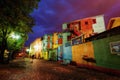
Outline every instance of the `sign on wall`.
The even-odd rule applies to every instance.
[[[72,45],[82,44],[83,42],[83,37],[82,36],[72,39]]]
[[[115,41],[117,42],[110,42],[110,49],[112,54],[120,54],[120,41]]]

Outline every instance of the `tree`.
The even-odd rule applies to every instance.
[[[31,29],[33,25],[34,25],[33,20],[29,14],[33,9],[33,8],[37,8],[37,4],[39,0],[0,0],[0,44],[1,42],[0,49],[0,61],[3,62],[4,58],[4,53],[7,48],[8,50],[8,37],[11,35],[9,34],[13,32],[17,32],[19,33],[23,36],[26,41],[27,37],[27,34],[30,32],[32,32],[32,29]]]

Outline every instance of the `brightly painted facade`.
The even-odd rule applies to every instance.
[[[120,17],[114,17],[116,18],[111,18],[109,21],[107,28],[107,30],[120,26]]]
[[[120,59],[120,54],[119,56],[120,52],[120,42],[119,44],[120,39],[120,35],[116,35],[114,36],[108,37],[101,39],[93,41],[92,40],[94,48],[94,53],[96,61],[96,65],[99,66],[107,68],[115,69],[119,69],[120,71],[120,61],[119,63]],[[111,47],[113,46],[110,46],[111,41],[112,42],[117,42],[119,43],[115,43],[116,48],[118,51],[117,52],[119,53],[115,54],[111,53]]]
[[[58,47],[58,33],[53,33],[52,39],[53,47],[52,48],[54,49]]]
[[[42,45],[42,54],[43,54],[42,58],[46,60],[48,59],[48,55],[47,46],[47,42],[48,36],[46,35],[43,36]]]
[[[94,59],[94,53],[93,46],[92,42],[88,42],[86,43],[85,43],[77,45],[72,46],[72,61],[76,62],[78,64],[84,64],[89,65],[87,64],[91,65],[95,65],[95,63],[93,62],[87,61],[83,58],[86,58],[91,59],[89,58]]]
[[[73,21],[68,23],[64,23],[63,26],[63,31],[71,32],[70,33],[69,39],[71,39],[79,36],[83,34],[84,34],[84,38],[87,38],[94,35],[102,32],[106,30],[104,20],[104,16],[102,15],[98,15],[100,16],[97,16],[85,18],[78,20]]]
[[[37,38],[32,44],[31,42],[30,49],[29,55],[31,56],[34,55],[36,59],[37,58],[40,58],[42,55],[42,43],[41,38]]]
[[[112,26],[109,23],[108,26],[108,31],[105,31],[104,20],[103,16],[100,15],[100,16],[91,17],[78,20],[68,23],[63,24],[63,32],[61,33],[53,33],[53,35],[45,35],[42,41],[42,51],[43,59],[47,60],[62,61],[68,61],[68,63],[67,64],[71,62],[75,62],[78,65],[82,65],[84,68],[85,66],[87,67],[99,69],[102,67],[102,70],[104,67],[106,71],[107,70],[111,71],[111,69],[118,70],[120,70],[120,66],[119,61],[120,61],[119,54],[119,49],[120,51],[119,45],[120,43],[117,43],[117,49],[116,46],[116,42],[120,42],[119,36],[120,37],[119,27],[118,27],[120,23],[118,23],[119,19],[118,18],[114,18],[109,21],[113,20],[117,21],[113,23]],[[117,54],[112,54],[111,51],[110,44],[111,42],[115,43],[113,48],[115,48],[115,51],[118,52]],[[31,45],[31,49],[34,49],[34,47],[33,47],[35,43],[32,43]],[[30,54],[35,53],[35,50],[34,50],[30,52],[32,53]],[[51,47],[52,45],[52,49]],[[78,27],[75,27],[76,26]],[[113,29],[115,30],[112,30]],[[86,40],[87,39],[89,40]]]
[[[63,62],[66,64],[70,63],[72,60],[72,53],[71,42],[66,42],[68,43],[63,44]]]

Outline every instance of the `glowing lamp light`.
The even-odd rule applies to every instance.
[[[26,49],[27,52],[31,51],[29,50],[31,49]]]
[[[19,35],[12,33],[11,36],[13,39],[19,39],[21,37]]]
[[[35,46],[34,44],[34,48],[36,51],[41,50],[41,45],[40,44],[36,44]]]
[[[34,47],[34,48],[37,52],[39,49],[39,45],[37,43]]]
[[[19,39],[21,37],[18,35],[12,35],[12,38]]]

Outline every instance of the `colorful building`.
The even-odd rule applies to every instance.
[[[111,18],[109,21],[107,28],[107,30],[120,26],[120,17],[114,17],[116,18]]]
[[[106,30],[104,20],[104,16],[102,15],[98,15],[100,16],[97,16],[85,18],[78,20],[73,21],[68,23],[64,23],[63,26],[63,31],[71,32],[70,33],[69,39],[71,39],[77,37],[81,35],[84,35],[84,38],[87,38],[91,36],[102,32]]]
[[[58,33],[53,33],[52,40],[52,44],[53,42],[52,48],[54,49],[58,47]]]
[[[35,58],[40,58],[42,55],[42,43],[41,38],[37,38],[35,41],[30,44],[30,49],[29,54],[30,56],[34,55]]]
[[[48,35],[47,34],[43,36],[43,40],[42,40],[42,54],[43,54],[43,59],[45,59],[45,60],[49,60],[49,54],[48,54],[48,50],[50,48],[50,41],[49,40],[51,39],[49,39],[50,37],[48,38]],[[49,39],[49,40],[48,40]],[[49,42],[48,42],[49,41]]]
[[[38,39],[38,40],[36,39],[33,43],[32,42],[30,47],[31,51],[30,53],[31,55],[35,54],[37,58],[37,54],[39,54],[41,57],[40,51],[42,54],[43,59],[48,60],[59,61],[63,63],[63,64],[67,64],[71,63],[71,64],[75,63],[77,66],[86,67],[91,69],[95,69],[101,71],[111,73],[111,72],[115,74],[120,74],[120,62],[119,64],[120,58],[119,59],[120,53],[120,22],[119,24],[120,19],[119,17],[115,18],[113,18],[110,20],[106,30],[104,23],[104,19],[103,15],[98,15],[100,16],[97,16],[85,18],[78,20],[73,21],[68,23],[64,23],[62,26],[63,32],[59,33],[54,33],[51,35],[46,35],[44,36],[42,41]],[[37,44],[42,45],[42,47],[41,49],[34,46]],[[42,44],[40,43],[41,41],[42,43]],[[39,51],[39,52],[36,51],[40,50]]]

